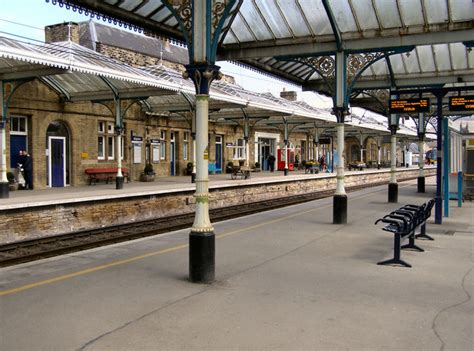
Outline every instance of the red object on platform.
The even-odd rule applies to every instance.
[[[282,161],[282,154],[284,157],[284,150],[280,149],[278,149],[277,152],[277,170],[280,171],[284,171],[285,167],[285,162],[284,158]],[[289,171],[293,171],[294,169],[294,163],[292,162],[288,162],[288,169]],[[292,155],[292,151],[289,149],[288,148],[287,155],[287,156],[290,161],[292,160],[291,155]]]

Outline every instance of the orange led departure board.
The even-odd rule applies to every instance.
[[[467,111],[474,110],[474,96],[470,95],[472,96],[462,96],[450,97],[449,100],[449,110],[452,111]]]
[[[420,98],[422,99],[402,99],[390,100],[390,104],[389,113],[392,114],[409,113],[413,113],[430,112],[430,103],[429,99]]]

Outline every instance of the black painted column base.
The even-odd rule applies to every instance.
[[[417,192],[420,193],[425,193],[425,177],[423,176],[421,176],[417,178]]]
[[[333,200],[333,224],[346,224],[347,222],[347,195],[334,195]]]
[[[213,283],[215,276],[215,234],[212,232],[207,232],[203,233],[199,232],[191,232],[189,238],[189,264],[190,280],[195,283]]]
[[[0,198],[9,198],[9,183],[7,182],[3,182],[5,183],[0,183]]]
[[[195,183],[196,175],[196,173],[192,173],[191,176],[191,183]]]
[[[442,224],[442,200],[443,200],[441,196],[436,195],[435,198],[435,224]]]
[[[122,177],[116,177],[116,189],[123,189],[124,179],[123,175]]]
[[[287,176],[288,174],[288,169],[285,168],[284,171],[284,176]]]
[[[397,203],[398,201],[398,183],[389,183],[388,186],[388,202],[391,203]]]

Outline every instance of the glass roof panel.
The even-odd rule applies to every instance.
[[[274,5],[269,3],[269,2],[264,0],[260,0],[255,2],[258,8],[261,12],[268,24],[276,38],[282,38],[292,36],[288,29],[286,24]]]
[[[407,72],[406,71],[403,64],[402,54],[395,54],[397,55],[392,55],[390,56],[390,60],[393,71],[395,75],[400,74],[404,74]]]
[[[237,38],[234,35],[232,31],[233,30],[229,30],[226,35],[223,42],[225,44],[234,43],[238,42]]]
[[[384,60],[380,60],[371,65],[371,68],[377,76],[384,75],[388,74],[388,70],[387,68],[386,61]]]
[[[116,4],[116,3],[120,1],[116,0],[104,0],[104,2],[105,2],[112,5]]]
[[[375,3],[376,11],[378,12],[382,27],[385,28],[394,28],[401,27],[401,24],[398,10],[396,0],[376,0]]]
[[[132,0],[124,0],[119,6],[119,7],[128,11],[130,11],[137,7],[142,1]]]
[[[461,43],[454,43],[449,45],[449,48],[451,52],[452,63],[453,67],[455,70],[464,69],[468,69],[467,65],[466,54],[466,47]]]
[[[239,42],[249,42],[254,41],[254,39],[252,35],[247,28],[246,24],[242,21],[242,18],[239,13],[235,18],[233,22],[232,29],[233,32]]]
[[[379,27],[374,9],[371,0],[357,0],[352,2],[352,4],[356,13],[357,19],[360,26],[362,30],[379,29]]]
[[[436,45],[433,45],[433,51],[435,56],[436,64],[436,70],[439,71],[451,71],[451,65],[449,51],[449,46],[446,44],[440,44]]]
[[[158,22],[162,22],[163,21],[170,16],[170,13],[167,11],[159,11],[150,18]],[[177,22],[173,15],[172,18],[173,18],[175,23],[177,24]]]
[[[300,1],[300,5],[303,10],[305,14],[309,14],[311,15],[305,15],[313,31],[317,35],[325,35],[332,34],[332,31],[330,23],[323,6],[320,1],[315,1],[303,0],[305,1]],[[262,0],[264,2],[266,1]]]
[[[244,1],[240,9],[240,12],[243,16],[252,30],[254,34],[258,40],[270,40],[275,38],[268,30],[266,26],[262,20],[258,12],[251,2],[247,1],[247,2]]]
[[[424,24],[423,14],[420,1],[408,0],[398,0],[402,17],[402,22],[403,20],[404,25],[408,26],[415,25],[420,25]]]
[[[432,50],[430,45],[426,45],[424,46],[420,46],[416,48],[419,58],[422,73],[423,72],[434,72],[435,70],[435,66],[433,58]]]
[[[447,1],[445,0],[436,0],[438,1],[433,1],[425,2],[425,7],[426,13],[429,23],[444,23],[448,21],[448,14]]]
[[[457,21],[472,20],[474,17],[474,2],[471,0],[450,0],[450,4],[452,16],[453,21]]]
[[[347,0],[333,0],[329,2],[333,13],[336,19],[336,21],[341,32],[356,32],[357,30],[356,24],[351,9]],[[362,18],[359,22],[362,22],[366,19]]]
[[[148,2],[135,12],[138,14],[142,16],[147,17],[160,6],[155,2]]]
[[[296,5],[294,0],[278,0],[277,2],[282,10],[282,12],[291,29],[295,36],[300,37],[311,36],[311,33],[302,17],[303,16],[299,9]]]
[[[406,54],[402,54],[402,58],[405,63],[405,68],[406,66],[407,73],[420,73],[420,69],[415,51],[413,51]]]

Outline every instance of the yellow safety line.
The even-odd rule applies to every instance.
[[[86,274],[95,272],[109,268],[133,262],[146,258],[172,252],[189,247],[188,243],[181,245],[166,249],[149,253],[123,260],[117,261],[72,273],[45,280],[6,290],[0,291],[0,296],[10,295],[16,293],[52,283],[72,278]],[[303,215],[307,213],[326,208],[331,206],[331,204],[327,205],[289,215],[255,225],[239,229],[218,235],[215,235],[217,239],[222,238],[245,231],[265,226],[269,224],[279,222],[291,218]],[[373,193],[368,194],[357,197],[361,198],[373,195]]]

